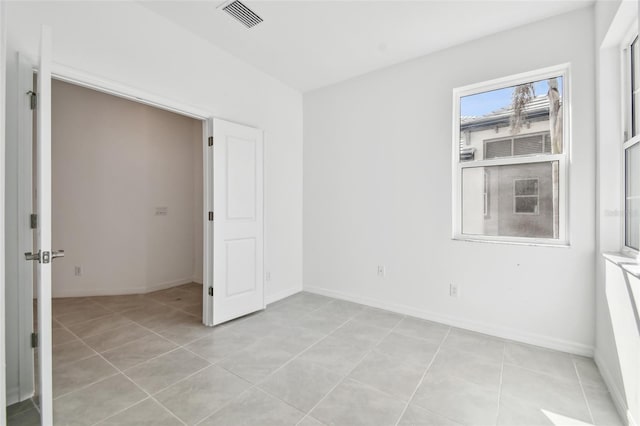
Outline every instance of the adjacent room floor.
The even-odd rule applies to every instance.
[[[397,314],[304,292],[269,306],[267,310],[215,328],[200,325],[201,285],[191,284],[146,295],[54,299],[54,413],[56,425],[281,425],[536,425],[587,424],[612,426],[622,424],[595,364],[591,359],[519,344]]]

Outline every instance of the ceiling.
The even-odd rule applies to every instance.
[[[468,41],[590,5],[593,0],[570,0],[432,1],[242,1],[265,20],[249,30],[218,8],[223,2],[218,0],[196,1],[144,1],[142,5],[194,33],[288,85],[303,92],[318,88]]]

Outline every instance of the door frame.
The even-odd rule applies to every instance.
[[[5,210],[5,133],[3,130],[0,134],[0,169],[3,173],[0,173],[0,282],[0,318],[5,318],[5,234],[5,218],[4,214]],[[0,0],[0,68],[3,72],[0,72],[0,129],[5,129],[6,111],[6,95],[5,90],[6,72],[7,35],[6,2]],[[6,400],[5,351],[5,327],[0,327],[0,366],[4,366],[0,370],[0,422],[6,421]]]
[[[213,226],[212,222],[205,220],[213,202],[211,195],[212,184],[211,169],[213,163],[209,153],[207,141],[212,134],[212,128],[213,114],[203,109],[186,104],[110,80],[106,79],[54,62],[52,66],[52,78],[58,80],[143,104],[199,120],[202,124],[203,192],[203,209],[201,217],[203,221],[203,313],[202,317],[204,325],[213,326],[213,319],[211,314],[213,307],[212,301],[208,294],[208,288],[213,286],[213,260],[212,256],[213,250]]]
[[[51,63],[51,77],[55,79],[161,109],[199,120],[202,124],[203,186],[203,209],[201,217],[204,223],[203,256],[203,324],[213,326],[213,322],[206,319],[213,308],[211,299],[208,295],[208,289],[212,284],[212,274],[207,272],[213,270],[212,247],[212,222],[204,221],[211,202],[211,180],[207,177],[213,164],[208,156],[209,150],[207,144],[212,114],[202,109],[185,104],[112,81],[101,78],[66,66],[58,63]],[[0,416],[6,416],[6,395],[5,391],[6,380],[3,368],[0,374]],[[4,272],[0,276],[0,312],[4,313]],[[4,361],[4,351],[5,345],[4,326],[0,331],[0,360]],[[5,258],[4,245],[4,227],[2,225],[0,246],[3,255],[0,261],[0,269],[2,271]],[[2,160],[3,168],[6,160],[4,156],[4,133],[3,131],[0,148],[0,160]],[[38,64],[31,58],[26,58],[37,74]],[[0,193],[4,192],[4,172],[0,178]],[[27,190],[31,193],[32,187],[28,188],[21,181],[20,190]],[[0,219],[4,224],[4,208],[0,213]],[[2,113],[3,122],[6,114]],[[4,196],[0,201],[4,204]],[[3,8],[5,2],[0,2]]]

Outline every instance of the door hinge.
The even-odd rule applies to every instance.
[[[37,229],[38,225],[38,215],[36,214],[31,214],[30,217],[30,228],[33,229]]]
[[[36,333],[31,333],[31,347],[33,348],[37,348],[38,346],[38,334]]]
[[[208,146],[213,146],[214,142],[214,140],[213,136],[209,136],[211,137],[208,137]]]
[[[213,287],[209,287],[208,292],[209,296],[213,296]]]
[[[208,219],[209,221],[213,221],[214,219],[214,213],[213,211],[209,211],[208,215]]]
[[[35,92],[31,91],[27,92],[28,93],[26,94],[30,96],[30,106],[31,110],[35,110],[37,107],[37,95]]]

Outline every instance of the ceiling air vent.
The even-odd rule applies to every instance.
[[[224,5],[222,9],[227,13],[239,21],[248,28],[250,28],[262,22],[264,20],[249,8],[238,0],[234,0]]]

